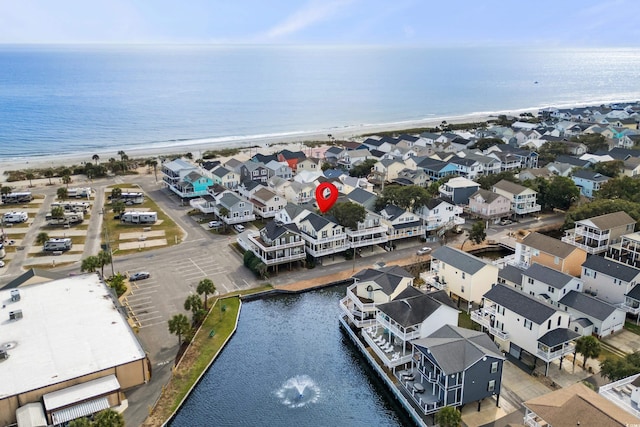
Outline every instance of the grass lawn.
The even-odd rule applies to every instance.
[[[640,335],[640,325],[637,325],[634,323],[628,321],[626,322],[625,323],[624,328],[638,335]]]
[[[598,360],[601,362],[608,358],[614,359],[616,360],[622,358],[618,355],[613,353],[602,347],[598,358]]]
[[[475,330],[481,330],[481,326],[471,320],[470,315],[463,311],[459,313],[458,326],[463,328]]]
[[[158,220],[159,224],[122,224],[119,219],[113,219],[114,215],[111,209],[111,205],[106,199],[104,207],[104,214],[103,223],[106,227],[113,248],[117,247],[118,241],[118,237],[121,233],[134,232],[140,227],[151,227],[153,231],[164,230],[167,242],[167,246],[172,246],[181,242],[183,234],[181,229],[177,225],[165,212],[161,210],[158,206],[152,199],[145,195],[145,200],[142,204],[131,206],[127,206],[124,210],[136,210],[145,208],[152,212],[157,212]],[[125,184],[112,185],[108,188],[133,188],[137,187],[135,184]],[[119,254],[138,252],[139,248],[134,250],[118,252]],[[158,247],[151,247],[147,248],[143,248],[140,250],[151,250],[158,249]]]

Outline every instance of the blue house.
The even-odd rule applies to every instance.
[[[581,194],[589,198],[593,198],[595,194],[601,187],[604,184],[611,178],[588,169],[581,169],[574,172],[571,178],[580,190]]]
[[[207,189],[214,184],[213,180],[195,171],[193,171],[184,176],[182,180],[169,187],[172,191],[181,197],[184,198],[200,197],[208,194]]]
[[[458,175],[458,169],[456,165],[436,159],[429,158],[425,158],[418,163],[417,162],[417,167],[423,169],[432,181],[437,181],[447,176]]]

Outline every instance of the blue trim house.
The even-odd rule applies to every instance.
[[[183,179],[175,184],[169,187],[174,193],[183,198],[201,197],[202,196],[208,194],[207,188],[213,185],[213,180],[210,178],[202,175],[195,171],[193,171],[185,175]]]
[[[581,194],[589,198],[593,198],[595,194],[601,187],[604,184],[611,178],[591,170],[585,169],[581,169],[574,172],[571,178],[575,184],[580,190]]]

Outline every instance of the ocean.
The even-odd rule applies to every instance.
[[[494,114],[552,106],[588,105],[640,99],[640,49],[447,48],[400,47],[162,45],[4,45],[0,47],[0,160],[64,154],[107,152],[139,148],[170,147],[205,141],[223,147],[261,136],[284,136],[299,133],[330,133],[336,129],[357,131],[367,125],[395,123],[481,113]]]

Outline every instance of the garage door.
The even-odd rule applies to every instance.
[[[512,356],[517,359],[520,359],[521,353],[521,348],[513,343],[513,342],[510,343],[509,354]]]

